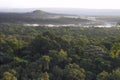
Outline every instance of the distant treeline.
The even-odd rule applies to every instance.
[[[54,27],[38,26],[37,27],[31,26],[26,26],[11,24],[12,25],[8,24],[1,24],[0,27],[0,33],[2,33],[6,35],[29,35],[33,36],[32,35],[34,36],[42,33],[48,31],[55,33],[55,34],[60,36],[64,35],[77,36],[75,37],[80,36],[85,36],[89,38],[94,38],[109,37],[113,37],[120,36],[120,27],[110,27],[112,28],[103,27],[99,28],[101,27],[88,27],[90,28],[86,27]]]

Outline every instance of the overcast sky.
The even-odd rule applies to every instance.
[[[95,9],[120,9],[120,0],[0,0],[0,8],[80,8]]]

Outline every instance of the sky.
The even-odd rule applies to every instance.
[[[80,8],[95,9],[120,9],[120,0],[0,0],[0,8]]]

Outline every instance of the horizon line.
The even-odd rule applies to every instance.
[[[101,8],[66,8],[62,7],[64,8],[60,7],[42,7],[38,8],[0,8],[1,9],[92,9],[97,10],[95,9],[100,10],[120,10],[120,9],[116,9],[110,8],[112,9],[108,8],[103,8],[105,9]]]

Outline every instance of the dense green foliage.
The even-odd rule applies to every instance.
[[[0,25],[0,76],[0,80],[120,80],[120,29],[119,27],[105,28],[96,28],[92,27],[88,28],[78,27],[50,27],[52,28],[46,27],[35,27],[15,25]]]

